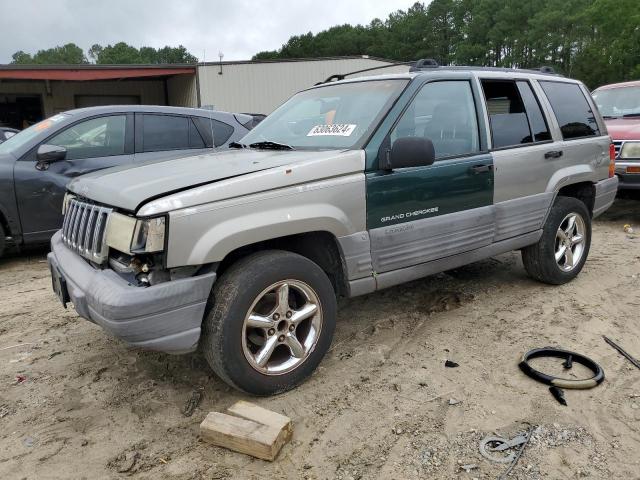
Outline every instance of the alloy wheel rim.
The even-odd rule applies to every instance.
[[[242,335],[242,345],[244,354],[251,367],[264,375],[280,375],[290,372],[298,367],[308,358],[315,348],[321,332],[323,316],[319,297],[310,286],[299,280],[287,279],[275,283],[266,288],[256,297],[244,319]]]
[[[586,236],[586,225],[583,218],[578,214],[573,212],[566,215],[560,224],[556,233],[555,248],[555,259],[558,266],[563,272],[571,272],[580,262],[584,253]]]

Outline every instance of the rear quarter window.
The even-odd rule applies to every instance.
[[[600,134],[595,115],[591,107],[578,84],[570,83],[547,81],[541,81],[539,82],[547,97],[551,105],[556,118],[560,127],[563,139],[567,140],[592,136],[596,136]]]
[[[234,127],[223,122],[211,118],[199,117],[193,117],[195,124],[207,147],[211,147],[213,146],[217,147],[225,144],[234,132]]]

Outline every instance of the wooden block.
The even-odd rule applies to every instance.
[[[227,412],[238,417],[265,425],[268,425],[280,429],[284,429],[292,433],[291,419],[281,414],[266,409],[252,403],[240,400],[226,410]]]
[[[287,417],[246,402],[238,402],[227,411],[239,416],[234,416],[216,412],[209,413],[200,426],[201,437],[206,441],[218,446],[224,447],[232,450],[266,460],[273,461],[284,444],[291,438],[292,432],[291,422]]]

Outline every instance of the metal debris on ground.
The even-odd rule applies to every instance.
[[[453,398],[450,398],[448,404],[452,406],[455,405],[457,405],[461,403],[463,402],[460,400],[458,400]]]
[[[632,356],[616,343],[612,340],[606,336],[603,335],[604,340],[626,358],[636,367],[640,369],[640,361],[639,361]]]
[[[534,431],[537,426],[531,426],[525,436],[525,440],[521,447],[518,451],[510,465],[508,467],[499,478],[498,480],[502,480],[506,479],[517,463],[522,455],[526,447],[529,442]]]
[[[52,353],[48,356],[48,360],[50,360],[56,356],[61,354],[63,352],[59,351],[57,351]]]
[[[192,416],[195,410],[199,405],[203,397],[204,393],[204,387],[199,386],[192,392],[191,396],[184,405],[182,410],[182,414],[186,417]]]
[[[508,450],[523,444],[527,441],[527,437],[524,435],[518,435],[512,439],[507,439],[495,436],[489,436],[481,440],[479,448],[481,455],[492,462],[501,463],[510,463],[516,458],[516,452],[508,452]],[[507,452],[506,456],[502,455]]]

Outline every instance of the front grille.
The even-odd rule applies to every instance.
[[[621,141],[613,141],[615,152],[615,158],[617,159],[619,156],[620,152],[623,142]]]
[[[100,264],[104,263],[108,257],[108,248],[105,241],[107,224],[112,209],[82,201],[74,198],[69,201],[63,223],[62,232],[63,241],[66,246],[88,260]]]

